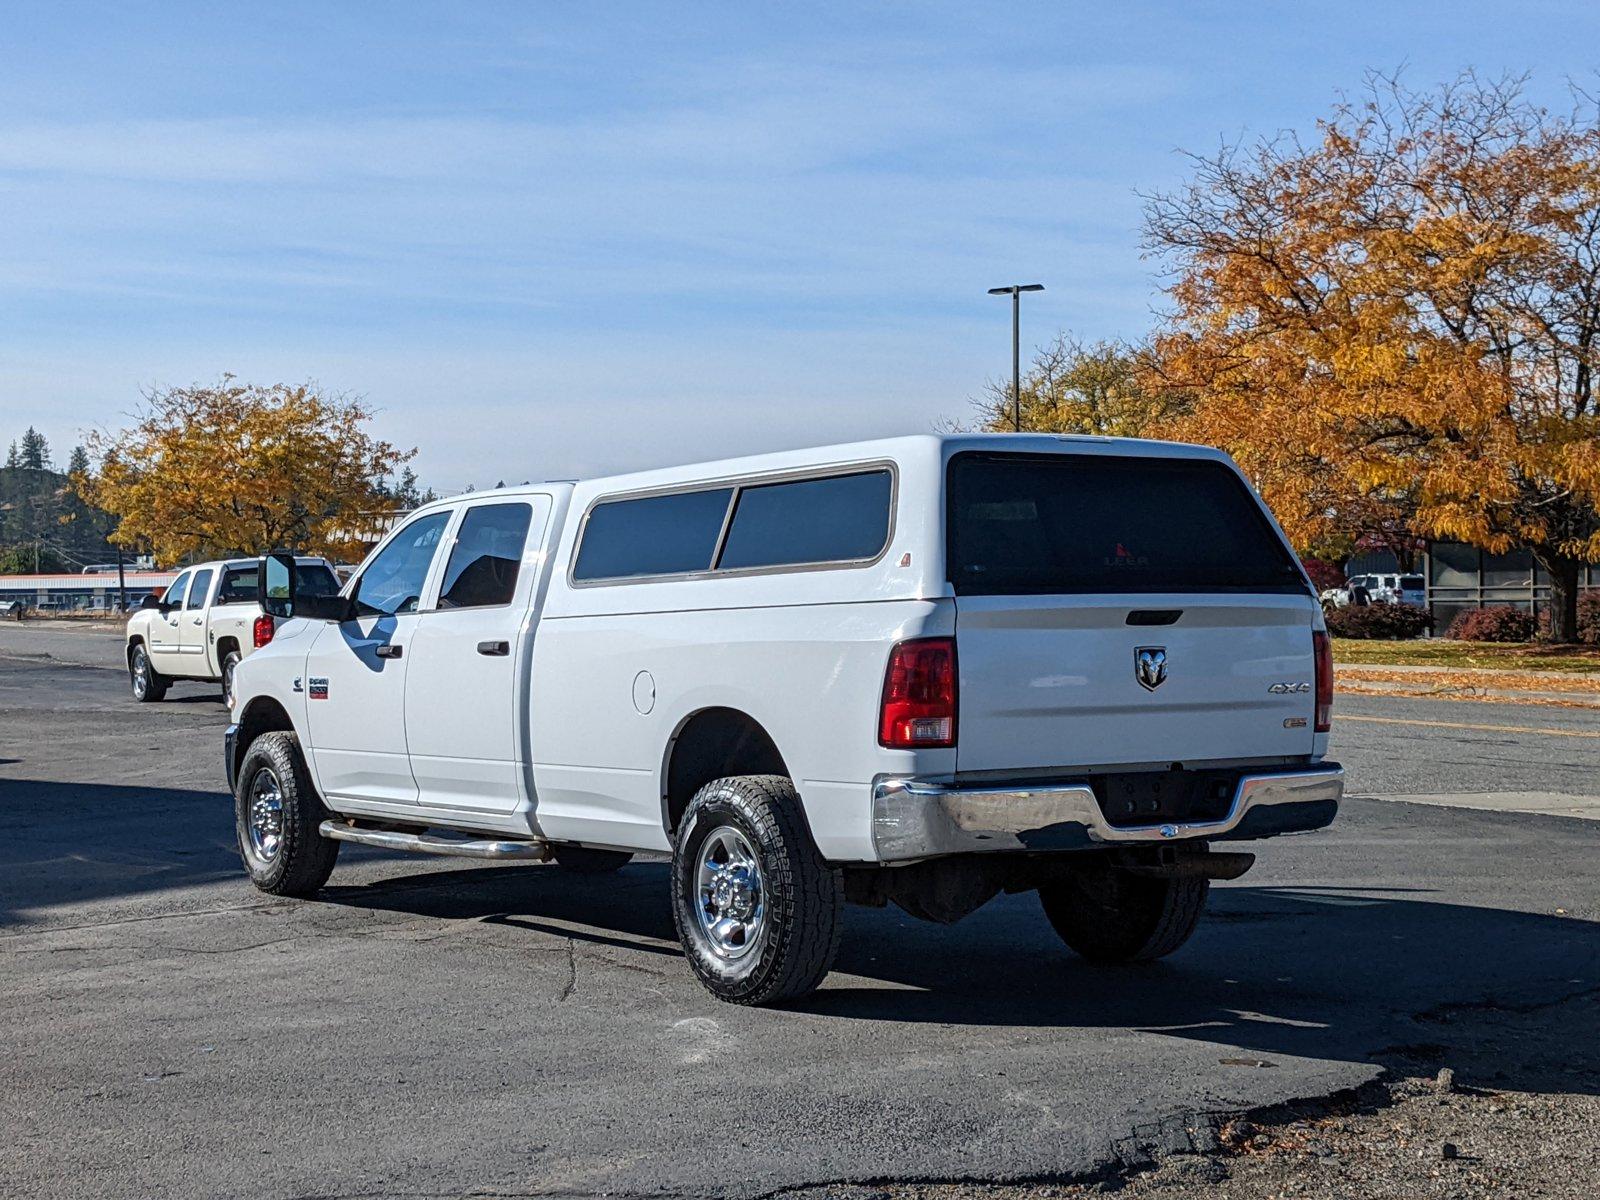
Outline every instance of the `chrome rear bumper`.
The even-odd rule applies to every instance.
[[[1343,769],[1336,763],[1324,763],[1307,770],[1243,775],[1226,815],[1216,820],[1120,827],[1107,821],[1092,789],[1085,782],[1029,787],[982,788],[896,777],[879,778],[873,791],[873,835],[880,862],[900,862],[959,853],[1074,849],[1195,839],[1235,840],[1322,828],[1333,821],[1343,789]]]

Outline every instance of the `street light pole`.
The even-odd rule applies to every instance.
[[[1043,284],[1024,284],[987,289],[990,295],[1010,295],[1012,299],[1012,350],[1013,384],[1012,388],[1014,431],[1021,432],[1020,396],[1020,293],[1043,291]]]

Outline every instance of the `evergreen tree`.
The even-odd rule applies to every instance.
[[[409,509],[417,507],[421,502],[417,484],[417,478],[413,470],[408,466],[403,468],[400,475],[399,484],[394,493],[395,497],[402,507]]]
[[[21,463],[19,450],[17,442],[14,439],[10,444],[5,465],[8,468],[16,468],[20,467]]]
[[[50,452],[47,439],[31,425],[26,431],[22,440],[20,459],[20,465],[26,469],[45,470],[51,468]]]
[[[86,450],[82,445],[74,446],[69,459],[67,470],[68,476],[77,476],[88,472],[90,464]]]

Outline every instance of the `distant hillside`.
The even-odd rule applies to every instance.
[[[8,466],[0,468],[0,564],[25,563],[31,570],[33,547],[38,543],[41,564],[45,569],[74,570],[85,564],[112,561],[116,551],[106,540],[106,534],[116,523],[111,515],[85,504],[72,493],[67,475],[50,469]]]

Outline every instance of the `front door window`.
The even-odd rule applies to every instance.
[[[162,596],[163,603],[174,608],[181,608],[185,599],[190,577],[189,573],[185,572],[178,577]]]
[[[386,545],[358,579],[354,593],[359,612],[365,616],[375,615],[392,616],[417,611],[430,566],[450,517],[449,511],[441,511],[421,518],[411,523]]]

